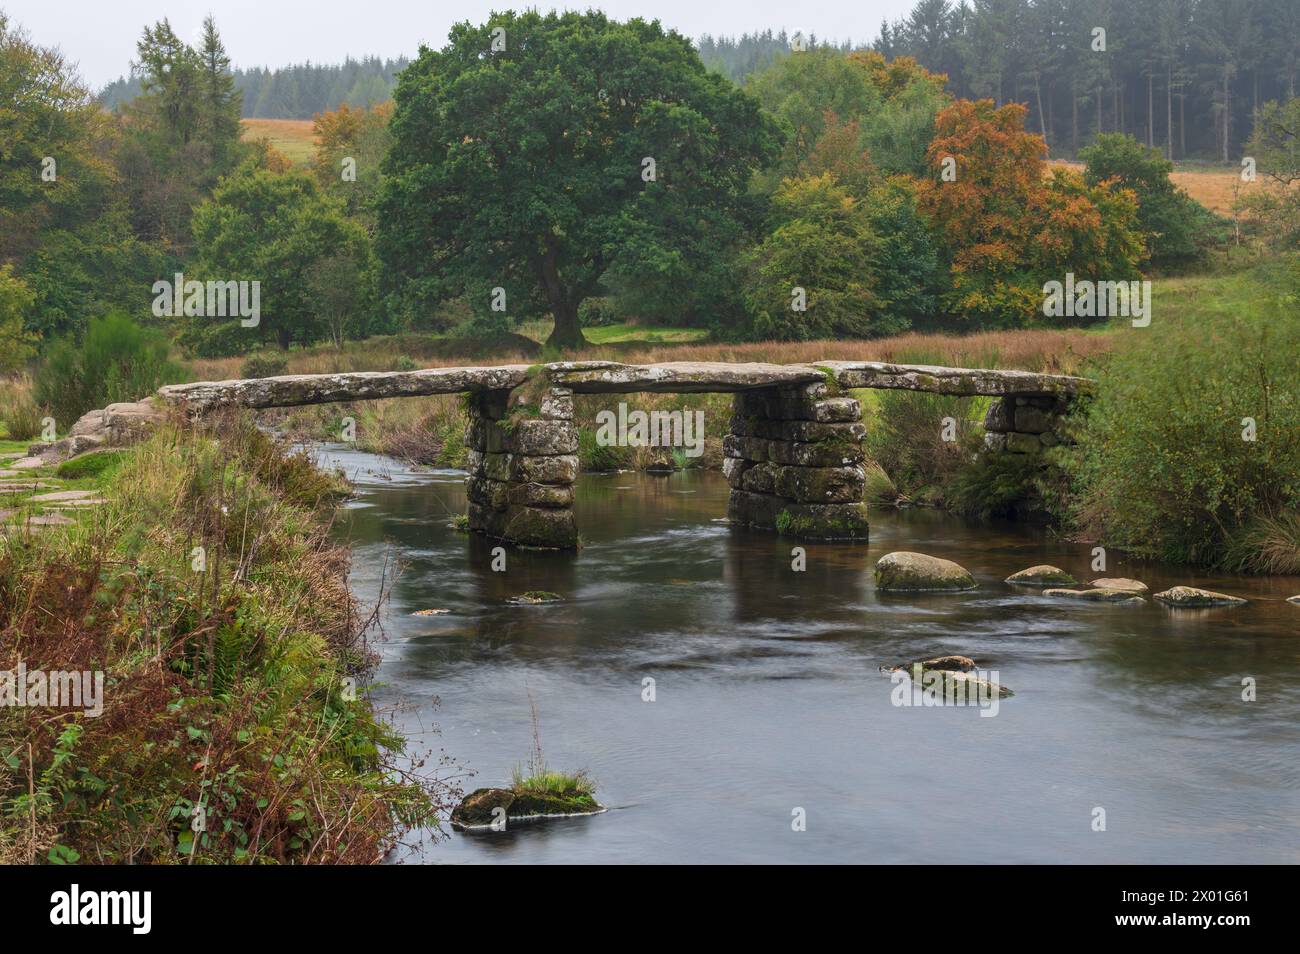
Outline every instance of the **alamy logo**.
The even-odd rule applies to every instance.
[[[891,703],[896,707],[975,706],[980,709],[979,717],[995,717],[998,713],[1002,691],[999,681],[999,672],[995,670],[979,670],[963,671],[924,668],[921,663],[915,663],[911,668],[901,667],[891,672],[890,677],[894,687],[891,693]]]
[[[82,709],[87,717],[99,717],[103,711],[104,672],[100,671],[56,671],[28,670],[24,662],[20,662],[15,670],[0,670],[0,707],[62,707]]]
[[[658,447],[684,447],[686,457],[700,457],[704,449],[704,412],[700,410],[651,411],[635,410],[629,411],[626,402],[619,402],[617,413],[608,409],[599,411],[596,415],[597,430],[596,441],[599,446]]]
[[[1151,281],[1116,282],[1083,280],[1076,282],[1074,273],[1066,273],[1064,283],[1054,280],[1046,282],[1043,287],[1044,298],[1043,314],[1048,317],[1131,317],[1133,327],[1146,327],[1151,321]]]
[[[248,328],[257,327],[260,322],[260,281],[227,281],[209,280],[205,282],[184,279],[183,273],[176,273],[173,281],[159,280],[152,285],[153,296],[152,312],[157,317],[241,317],[240,326]]]
[[[81,891],[78,884],[73,883],[69,891],[56,891],[51,896],[50,923],[56,925],[130,925],[134,934],[148,934],[151,929],[151,891]]]

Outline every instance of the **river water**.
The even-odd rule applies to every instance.
[[[1283,601],[1300,591],[1300,579],[1210,576],[1111,556],[1105,575],[1090,572],[1091,547],[1057,541],[1023,525],[974,525],[933,511],[876,509],[868,545],[806,543],[806,571],[792,570],[792,540],[725,524],[727,482],[716,473],[584,475],[577,486],[577,516],[584,547],[573,555],[508,550],[506,572],[493,572],[491,543],[447,526],[466,507],[462,472],[421,470],[340,448],[324,448],[321,457],[343,468],[359,487],[338,528],[354,549],[353,583],[359,599],[372,601],[395,562],[404,565],[385,610],[376,701],[394,714],[415,752],[446,753],[467,773],[463,788],[505,784],[533,749],[532,697],[544,756],[552,768],[589,771],[607,814],[524,825],[503,833],[413,839],[393,855],[403,863],[760,862],[1093,863],[1300,862],[1300,608]],[[1059,602],[1000,582],[1013,571],[1047,561],[1085,580],[1101,575],[1138,577],[1155,591],[1183,582],[1251,598],[1244,608],[1174,612],[1152,602],[1136,607]],[[1016,693],[993,709],[893,705],[894,686],[878,667],[948,653],[968,655]],[[875,593],[870,568],[881,555],[902,548],[958,560],[982,585],[965,594],[899,597]],[[554,591],[563,603],[514,606],[508,599],[531,590]],[[1244,679],[1254,679],[1255,701],[1243,701]]]

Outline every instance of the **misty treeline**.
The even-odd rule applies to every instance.
[[[1252,132],[1252,112],[1263,102],[1294,98],[1300,69],[1300,0],[920,0],[906,17],[883,24],[874,40],[859,45],[890,57],[910,56],[931,71],[947,74],[947,90],[956,97],[1022,103],[1029,109],[1028,127],[1044,135],[1053,155],[1072,155],[1098,133],[1125,132],[1175,159],[1198,156],[1232,162]],[[791,36],[767,31],[736,38],[703,36],[698,47],[706,64],[740,83],[789,48]],[[808,42],[842,49],[850,44],[824,41],[810,32]],[[1093,31],[1105,30],[1103,51]]]
[[[1171,158],[1198,156],[1230,162],[1250,135],[1253,111],[1263,102],[1294,97],[1300,65],[1300,0],[920,0],[905,18],[883,23],[872,41],[826,38],[813,31],[764,31],[737,37],[703,35],[696,46],[707,66],[740,83],[789,52],[797,34],[811,47],[876,50],[887,57],[911,56],[929,70],[947,75],[947,91],[959,98],[1025,103],[1029,110],[1028,127],[1043,134],[1053,155],[1073,155],[1099,132],[1127,132]],[[333,65],[307,63],[278,68],[233,69],[234,88],[241,92],[243,117],[305,119],[340,106],[365,107],[388,99],[409,59],[368,57]],[[140,94],[141,78],[137,74],[108,84],[99,98],[109,109]],[[1098,48],[1097,28],[1105,31],[1104,50]]]
[[[318,113],[333,110],[344,104],[356,109],[390,100],[397,76],[410,63],[407,58],[386,59],[366,57],[358,60],[349,58],[341,66],[306,63],[273,69],[262,67],[231,69],[234,88],[242,95],[242,118],[309,119]],[[133,75],[121,78],[107,85],[100,93],[100,102],[108,109],[130,102],[143,92],[144,77],[137,70]]]

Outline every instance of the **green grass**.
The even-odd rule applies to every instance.
[[[530,776],[525,776],[523,768],[516,765],[512,775],[512,790],[519,794],[546,795],[562,797],[594,796],[595,784],[585,772],[569,773],[553,771],[545,768]]]
[[[582,330],[589,343],[601,345],[616,344],[682,344],[705,341],[709,334],[706,329],[659,326],[648,326],[622,323],[607,326],[587,327]],[[544,342],[551,332],[552,324],[551,320],[538,320],[521,324],[517,330],[521,334],[539,342]]]

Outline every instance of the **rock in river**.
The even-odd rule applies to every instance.
[[[1123,590],[1139,593],[1144,593],[1148,591],[1148,586],[1140,581],[1129,578],[1099,578],[1091,582],[1090,586],[1097,588]]]
[[[927,591],[934,592],[950,592],[974,589],[977,585],[972,575],[964,568],[952,561],[919,553],[904,551],[897,551],[882,556],[875,566],[874,572],[877,590],[907,592]]]
[[[1064,570],[1050,565],[1037,565],[1015,573],[1006,579],[1005,583],[1032,586],[1073,586],[1077,584],[1077,580]]]
[[[1156,594],[1154,598],[1166,606],[1177,608],[1198,608],[1242,605],[1246,603],[1245,599],[1207,590],[1185,586],[1176,586],[1172,588]]]
[[[517,792],[502,788],[481,788],[469,794],[453,809],[450,820],[453,826],[459,829],[490,829],[496,821],[498,830],[502,828],[499,819],[505,817],[507,827],[510,822],[601,813],[606,810],[588,794],[565,795],[537,792]]]
[[[997,697],[1002,698],[1015,695],[1008,687],[984,678],[977,670],[975,662],[969,657],[958,655],[948,655],[891,667],[881,666],[883,672],[907,672],[916,685],[931,688],[946,698]]]
[[[1048,589],[1044,591],[1043,595],[1048,597],[1120,604],[1140,604],[1146,601],[1131,590],[1098,587],[1090,589],[1077,590],[1067,589]]]

